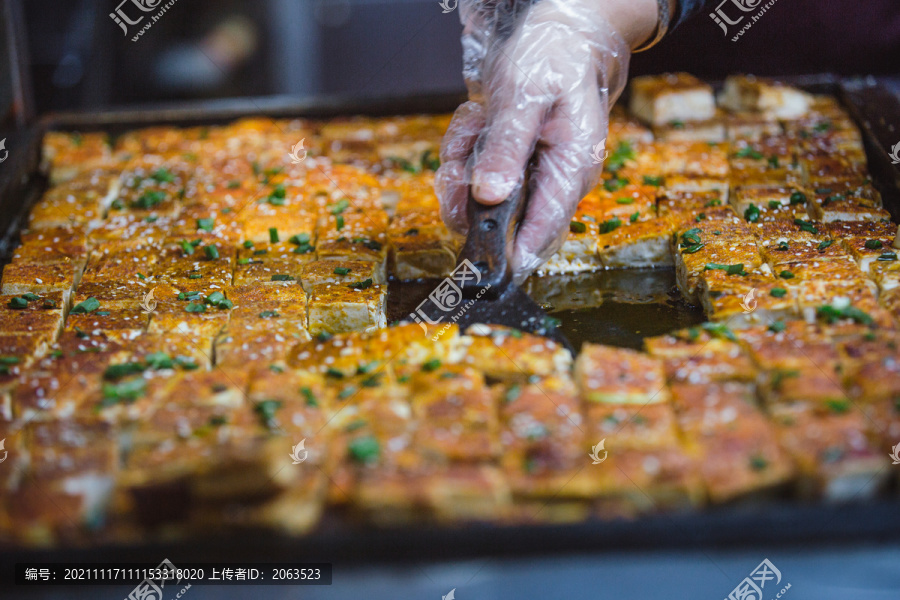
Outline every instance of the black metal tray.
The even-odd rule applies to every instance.
[[[300,539],[276,533],[253,531],[167,543],[155,541],[139,546],[102,546],[78,549],[78,560],[87,562],[122,561],[158,561],[167,556],[177,563],[231,560],[278,561],[289,555],[292,560],[332,561],[341,563],[437,560],[459,557],[671,547],[719,547],[754,544],[801,544],[861,540],[876,541],[900,539],[900,513],[896,497],[839,505],[813,504],[784,499],[757,505],[718,506],[691,513],[664,514],[620,521],[593,520],[577,524],[496,526],[479,524],[382,529],[359,523],[330,511],[316,530]],[[29,207],[47,185],[39,170],[41,135],[48,130],[101,130],[114,134],[135,128],[156,125],[186,126],[223,123],[248,115],[321,118],[357,114],[372,116],[452,111],[463,98],[452,96],[427,96],[410,98],[365,100],[317,99],[304,102],[281,98],[232,100],[98,112],[49,115],[30,131],[15,136],[11,160],[0,168],[0,244],[0,262],[8,258]],[[644,338],[703,321],[702,312],[677,299],[672,269],[601,272],[557,281],[578,295],[579,290],[600,290],[604,301],[600,308],[570,309],[554,312],[576,347],[583,341],[639,348]],[[900,218],[900,170],[892,164],[887,150],[900,139],[888,124],[900,122],[900,102],[872,79],[843,81],[824,75],[789,80],[811,92],[833,94],[843,103],[863,132],[871,174],[895,222]],[[390,283],[389,319],[403,317],[433,289],[433,282]],[[0,589],[12,580],[7,572],[14,562],[28,560],[60,561],[73,559],[70,549],[43,550],[0,548]]]

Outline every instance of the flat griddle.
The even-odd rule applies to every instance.
[[[175,563],[226,561],[281,562],[285,560],[331,562],[337,566],[457,558],[636,549],[733,547],[891,541],[900,540],[900,512],[896,489],[888,497],[839,505],[804,502],[788,498],[709,507],[695,512],[652,515],[633,520],[597,520],[561,525],[422,524],[384,529],[356,521],[351,515],[330,509],[314,531],[300,539],[262,530],[238,531],[171,542],[150,541],[141,545],[118,546],[103,544],[86,548],[38,550],[0,547],[0,589],[11,584],[13,564],[18,561],[68,561],[97,562],[124,561],[157,563],[166,556]],[[222,124],[244,116],[327,118],[357,114],[375,116],[452,111],[463,98],[444,95],[364,100],[325,98],[301,102],[284,98],[215,101],[178,105],[155,105],[126,110],[48,115],[29,131],[9,135],[10,158],[0,169],[0,263],[8,261],[27,213],[48,184],[39,170],[41,135],[48,130],[106,131],[114,136],[130,129],[160,125],[187,126]],[[640,349],[643,339],[704,321],[702,310],[684,303],[675,290],[674,269],[640,269],[543,278],[525,283],[530,295],[562,322],[562,329],[577,348],[585,341]],[[871,175],[895,221],[900,221],[900,169],[891,163],[887,150],[900,140],[900,135],[889,125],[900,123],[900,102],[874,80],[839,80],[827,74],[787,80],[811,92],[831,94],[840,100],[863,132]],[[388,319],[402,319],[434,289],[436,281],[389,283]]]

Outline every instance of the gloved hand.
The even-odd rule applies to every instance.
[[[462,41],[464,72],[471,99],[457,110],[443,142],[436,184],[443,219],[455,232],[466,233],[467,185],[471,182],[475,199],[485,204],[496,204],[506,199],[522,176],[533,153],[537,150],[526,214],[518,232],[512,256],[515,282],[519,283],[558,250],[564,240],[579,200],[596,184],[602,168],[591,159],[592,148],[606,138],[609,107],[625,87],[630,46],[604,17],[606,0],[477,1],[461,0],[459,6],[464,29]]]

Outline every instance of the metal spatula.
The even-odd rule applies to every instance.
[[[518,225],[524,215],[527,200],[528,174],[504,202],[489,207],[473,199],[470,188],[467,209],[469,231],[465,244],[458,257],[458,266],[452,275],[418,309],[421,315],[431,322],[456,322],[462,331],[474,324],[503,325],[549,338],[561,344],[574,353],[572,345],[558,329],[555,320],[551,318],[513,282],[510,257]],[[454,300],[458,301],[452,309],[447,308]]]

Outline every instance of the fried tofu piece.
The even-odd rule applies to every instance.
[[[729,327],[738,329],[760,324],[766,325],[774,321],[800,317],[795,290],[767,273],[757,273],[744,276],[738,275],[731,275],[721,269],[705,270],[701,277],[699,294],[707,317],[710,321],[727,322]]]
[[[560,493],[566,498],[589,498],[594,492],[589,479],[581,475],[585,444],[581,428],[583,424],[576,388],[569,378],[551,377],[525,386],[514,385],[506,390],[501,401],[500,411],[502,426],[500,437],[503,447],[501,462],[506,477],[514,494],[520,497],[551,498]]]
[[[776,81],[746,75],[732,75],[726,78],[723,91],[719,99],[720,104],[728,110],[736,112],[744,111],[762,114],[769,118],[786,120],[802,118],[810,111],[812,98],[808,93]]]
[[[645,76],[632,79],[629,112],[646,123],[656,126],[674,122],[684,122],[705,121],[715,117],[715,101],[711,87],[685,72],[654,76]]]
[[[560,249],[538,269],[540,274],[573,274],[593,271],[603,267],[596,253],[596,242],[598,227],[595,217],[582,211],[580,206],[570,225],[570,231]]]
[[[489,377],[509,382],[522,382],[533,376],[545,377],[565,374],[571,369],[572,357],[568,350],[552,340],[513,329],[480,325],[469,327],[463,340],[466,350],[461,362],[483,371]]]
[[[796,218],[805,219],[809,218],[807,197],[803,190],[796,186],[773,186],[765,187],[737,188],[731,197],[731,202],[738,214],[743,215],[748,215],[757,210],[757,220],[780,219],[792,220]]]
[[[800,477],[797,483],[798,493],[805,498],[819,498],[831,502],[844,502],[856,499],[873,497],[887,479],[888,471],[884,468],[887,463],[887,455],[874,446],[867,438],[865,418],[859,410],[849,410],[845,413],[826,416],[816,415],[807,409],[801,409],[793,414],[781,414],[775,420],[779,443],[789,452],[797,466]]]
[[[173,305],[160,305],[151,315],[147,330],[151,334],[195,334],[204,341],[203,350],[209,356],[212,352],[212,339],[228,324],[229,311],[204,303],[201,297]]]
[[[808,242],[821,242],[828,239],[827,228],[821,223],[797,218],[792,221],[781,219],[759,221],[750,224],[750,230],[756,238],[770,244],[779,244],[784,241],[789,242],[799,241]]]
[[[4,266],[3,271],[1,293],[5,295],[20,295],[30,293],[38,295],[55,292],[61,292],[67,305],[71,292],[77,285],[81,278],[82,267],[76,263],[56,262],[54,263],[10,263]]]
[[[141,309],[115,309],[105,310],[101,309],[82,314],[70,314],[66,320],[65,331],[80,332],[85,332],[93,335],[102,334],[111,339],[125,341],[133,339],[143,333],[147,328],[149,319],[147,313]]]
[[[641,144],[648,144],[654,142],[654,137],[652,131],[641,123],[636,119],[628,115],[624,107],[617,104],[611,108],[608,135],[608,147],[615,147],[621,142],[626,142],[634,145]]]
[[[261,286],[236,286],[228,290],[229,299],[235,305],[231,311],[228,329],[230,333],[257,331],[278,331],[286,335],[298,334],[302,337],[306,335],[307,309],[306,293],[301,286],[294,282],[276,282]]]
[[[306,236],[311,240],[317,240],[316,229],[317,220],[316,216],[312,211],[283,207],[274,207],[270,204],[260,203],[252,203],[246,211],[242,211],[238,217],[243,229],[242,241],[250,241],[254,243],[263,244],[269,242],[287,241],[294,236]]]
[[[589,402],[620,404],[647,404],[668,402],[669,395],[661,362],[657,359],[630,350],[590,344],[585,344],[575,363],[575,377],[582,398]]]
[[[229,332],[216,338],[214,345],[216,365],[229,370],[248,370],[260,364],[268,365],[272,364],[283,363],[287,360],[289,354],[294,347],[309,341],[309,334],[283,334],[279,332],[263,331],[246,332],[242,331],[233,334]]]
[[[287,336],[305,337],[307,333],[307,320],[306,305],[305,301],[299,305],[284,306],[272,305],[267,307],[262,305],[254,306],[247,306],[233,310],[228,323],[228,332],[234,334],[268,331],[280,333]]]
[[[101,165],[110,158],[110,145],[108,135],[102,132],[65,132],[51,131],[44,134],[42,142],[42,162],[50,169],[52,182],[59,182],[69,180],[88,169]]]
[[[62,316],[67,307],[64,303],[64,296],[62,292],[50,292],[41,294],[7,295],[0,295],[0,318],[7,318],[18,315],[25,319],[22,323],[27,323],[27,319],[40,315],[53,315]]]
[[[660,217],[670,216],[679,221],[688,221],[697,217],[700,213],[704,213],[708,209],[721,208],[728,205],[723,202],[721,194],[717,192],[682,192],[666,191],[657,198],[657,212]]]
[[[368,279],[358,284],[338,285],[323,284],[313,287],[309,294],[308,323],[310,334],[315,335],[322,333],[334,334],[350,331],[374,330],[386,326],[385,304],[387,291],[385,286],[374,284]]]
[[[726,139],[731,142],[744,141],[758,141],[766,137],[782,135],[783,131],[778,121],[768,116],[750,112],[741,111],[726,117]]]
[[[794,241],[780,240],[760,240],[760,252],[765,260],[772,268],[776,275],[782,271],[782,267],[797,264],[812,262],[834,262],[840,264],[846,264],[850,256],[843,247],[832,238],[825,239],[821,241],[806,238]]]
[[[826,205],[817,203],[812,205],[812,211],[815,219],[827,223],[838,221],[866,221],[889,220],[890,216],[889,212],[882,208],[872,206],[869,201],[856,199],[847,199],[830,202]]]
[[[666,447],[674,447],[678,445],[678,437],[674,412],[670,403],[654,403],[643,406],[633,404],[603,403],[588,403],[585,407],[585,434],[589,440],[606,440],[605,449],[612,453],[628,450],[651,450]]]
[[[793,411],[796,405],[800,405],[819,414],[840,414],[850,409],[849,400],[840,383],[839,373],[830,373],[811,363],[802,367],[790,369],[776,369],[769,372],[761,379],[759,389],[771,413],[776,416],[786,411]]]
[[[358,487],[355,504],[364,510],[366,515],[380,524],[395,526],[399,523],[411,523],[426,517],[430,520],[447,523],[458,523],[462,521],[500,521],[510,513],[512,499],[510,490],[500,470],[494,466],[482,464],[455,464],[439,470],[414,473],[366,472]]]
[[[868,178],[868,173],[865,164],[855,163],[840,157],[831,156],[827,157],[800,158],[799,162],[805,182],[810,188],[819,188],[834,185],[840,185],[860,183]]]
[[[850,377],[848,386],[850,393],[853,398],[866,403],[885,401],[896,398],[900,393],[900,366],[895,351],[886,354],[879,358],[858,366],[855,374]]]
[[[314,261],[306,264],[301,271],[300,282],[306,292],[311,292],[315,286],[324,285],[341,285],[362,283],[369,280],[378,285],[386,284],[385,274],[378,264],[370,261],[344,261],[329,260],[325,261]]]
[[[486,386],[482,373],[468,367],[442,367],[435,369],[429,368],[413,375],[411,383],[413,392],[410,399],[413,415],[418,422],[413,439],[415,449],[438,462],[465,462],[490,460],[499,454],[497,407],[498,393]]]
[[[662,359],[667,380],[692,384],[725,381],[752,382],[756,379],[757,369],[739,343],[735,333],[725,326],[710,324],[702,328],[692,328],[670,335],[645,339],[646,350],[650,355]]]
[[[706,270],[721,268],[732,269],[737,271],[758,270],[765,274],[769,269],[763,262],[756,245],[752,240],[736,238],[732,240],[725,240],[715,236],[705,236],[700,233],[703,246],[691,252],[696,246],[688,246],[675,253],[676,278],[679,289],[688,301],[698,301],[701,277]],[[712,241],[706,241],[711,237]]]
[[[677,415],[679,427],[692,439],[713,435],[717,432],[727,432],[746,422],[758,422],[766,420],[756,404],[754,385],[748,383],[725,381],[702,383],[676,383],[671,386],[673,404]]]
[[[599,491],[594,507],[594,514],[602,519],[633,517],[643,514],[652,514],[660,510],[685,510],[699,507],[705,502],[703,486],[698,470],[699,465],[690,450],[677,446],[648,450],[631,450],[610,454],[603,467],[589,473],[596,481]]]
[[[705,192],[718,192],[724,201],[727,201],[729,193],[729,181],[726,179],[713,178],[691,177],[680,175],[671,175],[666,177],[665,182],[665,188],[666,192],[690,192],[694,193]]]
[[[819,328],[801,321],[789,321],[782,327],[756,328],[742,332],[741,340],[742,344],[757,366],[766,372],[802,370],[812,364],[827,372],[835,372],[842,360],[838,348],[830,338],[822,334]]]
[[[730,172],[728,160],[728,145],[705,142],[674,142],[663,145],[661,153],[661,167],[663,176],[680,176],[719,179],[728,177]]]
[[[456,265],[456,244],[448,230],[442,224],[411,227],[403,229],[395,229],[393,223],[388,232],[390,255],[391,273],[402,281],[424,278],[434,278],[448,276]]]
[[[637,268],[674,265],[670,247],[670,241],[673,228],[672,222],[666,218],[654,219],[625,224],[597,237],[597,254],[605,268]]]
[[[32,369],[23,372],[9,396],[14,417],[27,421],[44,421],[73,417],[80,414],[89,398],[101,392],[102,374],[113,357],[114,349],[119,347],[118,343],[101,337],[86,335],[82,337],[64,334],[58,346]],[[6,347],[0,351],[7,355],[14,355],[7,341]],[[28,342],[27,338],[18,343]],[[0,337],[0,344],[5,341]]]
[[[700,452],[699,469],[710,500],[714,503],[732,502],[748,496],[767,495],[789,483],[794,476],[794,469],[788,453],[779,445],[775,430],[766,420],[759,418],[738,423],[734,427],[715,431],[699,439],[697,443]]]
[[[678,121],[653,128],[655,139],[663,142],[701,142],[718,143],[725,142],[727,138],[726,120],[721,111],[717,111],[717,117],[706,121],[684,123]]]

